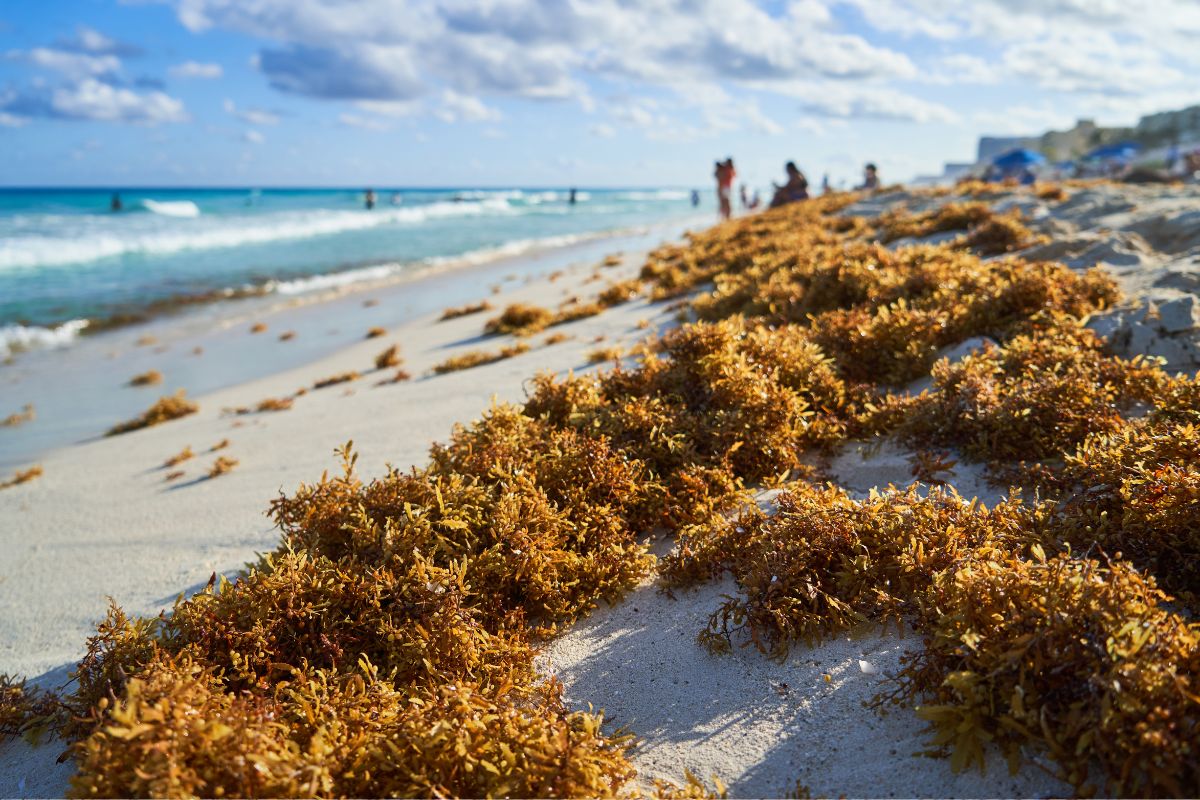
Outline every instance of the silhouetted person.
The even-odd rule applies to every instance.
[[[862,185],[857,188],[869,191],[874,191],[880,187],[880,181],[878,175],[877,168],[874,163],[866,163],[864,170],[864,177]]]
[[[110,210],[113,212],[119,212],[123,210],[123,204],[121,199],[119,193],[113,193],[110,203]]]
[[[368,210],[372,210],[376,204],[376,197],[374,192],[372,189],[368,188],[365,193],[365,208]]]
[[[777,186],[769,207],[774,208],[803,200],[808,199],[808,182],[804,175],[793,162],[787,162],[785,169],[787,176],[787,182],[782,186]]]
[[[732,212],[732,187],[736,172],[732,158],[728,158],[723,162],[717,162],[714,174],[717,182],[717,191],[719,212],[721,219],[729,219]]]
[[[699,191],[693,189],[691,192],[691,203],[692,207],[698,207],[700,200],[700,195]]]
[[[577,201],[577,192],[575,188],[571,188],[569,191],[569,200],[568,198],[569,205],[575,205]]]

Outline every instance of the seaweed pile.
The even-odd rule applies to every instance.
[[[128,420],[113,427],[106,432],[105,436],[113,436],[156,425],[195,413],[199,410],[199,406],[194,402],[187,399],[185,390],[179,390],[176,394],[162,397],[138,417]]]
[[[675,534],[677,547],[658,567],[668,588],[731,574],[741,593],[717,609],[700,640],[718,652],[745,637],[773,656],[861,623],[914,626],[925,639],[884,701],[916,705],[958,768],[982,762],[984,743],[997,742],[1017,766],[1027,743],[1045,748],[1081,793],[1093,768],[1121,795],[1200,792],[1200,629],[1194,623],[1200,523],[1200,390],[1195,379],[1169,377],[1152,362],[1116,359],[1081,323],[1117,298],[1109,278],[1015,257],[982,260],[1006,234],[886,249],[869,221],[837,214],[855,198],[836,195],[720,225],[653,253],[641,275],[657,299],[687,295],[682,311],[695,320],[661,336],[636,366],[562,379],[538,375],[523,405],[498,405],[433,448],[427,466],[362,482],[347,443],[341,472],[271,503],[282,544],[232,582],[221,579],[157,619],[129,619],[115,606],[90,642],[65,707],[76,760],[74,795],[288,795],[597,796],[618,793],[633,775],[627,734],[605,732],[600,714],[568,711],[557,683],[533,669],[536,644],[605,601],[614,602],[657,569],[648,547],[654,535]],[[821,479],[811,457],[870,436],[893,436],[918,448],[947,448],[1036,493],[1027,504],[1018,491],[991,510],[946,489],[909,488],[856,499]],[[886,220],[894,234],[981,227],[997,219],[967,202],[927,216]],[[940,350],[974,336],[994,342],[955,364],[938,358]],[[548,315],[505,311],[494,329],[527,332]],[[774,515],[755,509],[750,489],[783,486]],[[702,796],[709,791],[689,774],[681,786],[658,784],[661,796]],[[932,387],[914,396],[891,387],[932,373]],[[926,450],[920,473],[936,472],[943,458]],[[28,695],[11,693],[17,728]],[[608,302],[629,298],[633,285],[612,290]]]

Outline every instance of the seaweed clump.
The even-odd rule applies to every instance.
[[[28,422],[32,422],[36,417],[35,409],[33,404],[26,404],[21,411],[9,415],[0,421],[0,427],[16,427]]]
[[[199,410],[199,406],[194,402],[187,399],[185,390],[179,390],[175,395],[162,397],[157,401],[141,415],[137,417],[117,425],[108,430],[105,436],[112,436],[160,424],[195,413]]]
[[[348,382],[358,380],[361,376],[358,371],[352,370],[346,372],[333,375],[315,382],[312,388],[316,390]]]
[[[129,386],[134,387],[147,386],[160,384],[163,380],[162,372],[152,369],[151,370],[134,376],[128,383]]]
[[[992,218],[993,212],[988,204],[981,202],[950,202],[929,211],[913,214],[903,210],[882,217],[880,221],[881,231],[880,238],[882,242],[887,243],[903,238],[921,238],[938,233],[970,229]]]
[[[33,480],[42,476],[44,472],[43,468],[39,465],[35,465],[25,470],[17,470],[12,478],[6,481],[0,481],[0,489],[10,488]]]
[[[493,363],[520,355],[529,351],[530,346],[522,341],[515,344],[501,348],[497,351],[469,351],[460,355],[452,357],[436,365],[432,368],[435,374],[444,374]]]
[[[34,733],[39,729],[59,721],[60,704],[53,694],[28,686],[26,680],[16,678],[5,673],[0,673],[0,741],[9,736],[21,736]]]
[[[374,361],[376,369],[380,370],[400,366],[403,362],[400,352],[399,345],[393,344],[376,356]]]
[[[932,723],[936,744],[952,749],[952,764],[958,768],[983,764],[985,745],[993,742],[1006,752],[1013,768],[1021,761],[1020,747],[1028,742],[1043,746],[1061,766],[1063,774],[1083,795],[1095,790],[1088,783],[1089,768],[1097,762],[1109,781],[1106,790],[1120,796],[1189,796],[1200,786],[1200,755],[1196,749],[1200,727],[1200,629],[1163,607],[1168,598],[1129,564],[1061,555],[1048,558],[1034,546],[1030,558],[987,551],[939,574],[921,601],[920,623],[927,632],[924,651],[909,657],[899,697],[919,702],[917,713]]]
[[[474,304],[469,304],[459,307],[445,308],[439,320],[444,321],[478,313],[493,309],[493,305],[486,299]]]
[[[509,305],[499,316],[487,321],[485,325],[485,332],[492,334],[508,334],[527,335],[541,331],[553,323],[555,316],[551,310],[537,306],[519,303]]]

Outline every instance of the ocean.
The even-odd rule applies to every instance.
[[[375,189],[377,206],[367,211],[362,189],[170,189],[121,189],[121,212],[110,211],[112,191],[93,189],[0,189],[0,358],[16,351],[68,344],[84,331],[148,319],[183,306],[247,295],[302,294],[365,280],[381,280],[413,269],[476,263],[537,250],[573,245],[696,214],[686,189],[579,190],[572,206],[566,190],[518,189]]]

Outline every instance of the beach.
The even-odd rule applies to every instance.
[[[279,533],[264,514],[273,498],[338,469],[335,449],[352,440],[360,476],[369,479],[427,464],[429,447],[496,404],[524,402],[535,375],[575,376],[635,365],[630,348],[679,325],[677,298],[650,299],[645,292],[594,314],[521,337],[529,350],[482,366],[437,375],[434,368],[455,356],[513,345],[514,336],[484,336],[483,324],[516,302],[555,310],[639,275],[653,248],[704,227],[697,217],[681,218],[490,260],[359,281],[297,296],[250,297],[85,337],[66,348],[25,353],[0,368],[1,416],[33,403],[37,418],[0,434],[0,467],[6,474],[39,463],[43,476],[0,492],[0,548],[7,554],[0,582],[0,669],[49,689],[63,684],[111,599],[129,614],[153,617],[222,576],[234,581],[244,565],[278,546]],[[629,753],[642,791],[656,778],[679,782],[686,768],[704,781],[717,775],[733,796],[782,795],[802,788],[816,796],[1057,796],[1073,792],[1044,754],[1031,749],[1021,770],[1011,776],[998,749],[988,750],[988,770],[953,771],[949,759],[931,757],[926,723],[908,707],[888,708],[886,715],[864,707],[923,637],[900,626],[863,625],[772,658],[741,640],[724,656],[704,650],[695,639],[722,597],[740,591],[732,578],[667,593],[652,570],[617,605],[600,607],[538,646],[537,666],[562,682],[569,708],[604,710],[607,726],[627,728],[641,742]],[[1119,354],[1161,356],[1169,372],[1196,372],[1200,313],[1187,317],[1200,286],[1196,229],[1200,200],[1194,186],[1161,188],[1101,184],[1071,188],[1067,199],[1052,201],[1016,188],[985,198],[998,213],[1016,210],[1040,240],[1014,252],[1062,263],[1075,275],[1097,266],[1120,284],[1125,300],[1086,322]],[[853,442],[825,460],[826,473],[856,500],[914,480],[909,449]],[[61,742],[35,747],[13,739],[0,745],[0,796],[61,796],[73,769],[71,762],[55,765]],[[199,412],[130,434],[104,438],[105,429],[183,387]],[[915,214],[949,203],[945,195],[896,191],[858,199],[839,214],[870,221],[900,206]],[[964,496],[995,506],[1007,493],[984,479],[981,466],[964,462],[946,481]],[[490,310],[442,320],[443,310],[485,300]],[[138,389],[124,385],[149,369],[162,372],[162,383]],[[986,346],[982,342],[940,352],[951,364]],[[376,356],[396,344],[403,363],[377,369]],[[293,398],[286,411],[252,411],[269,398]],[[220,457],[237,461],[229,473],[207,477]],[[674,542],[660,535],[650,549],[666,558]],[[315,383],[354,371],[360,377],[317,389]],[[171,468],[163,464],[186,447],[195,455]],[[769,509],[774,493],[758,491],[757,500]],[[621,348],[595,364],[595,350]],[[918,243],[899,238],[890,249]]]

